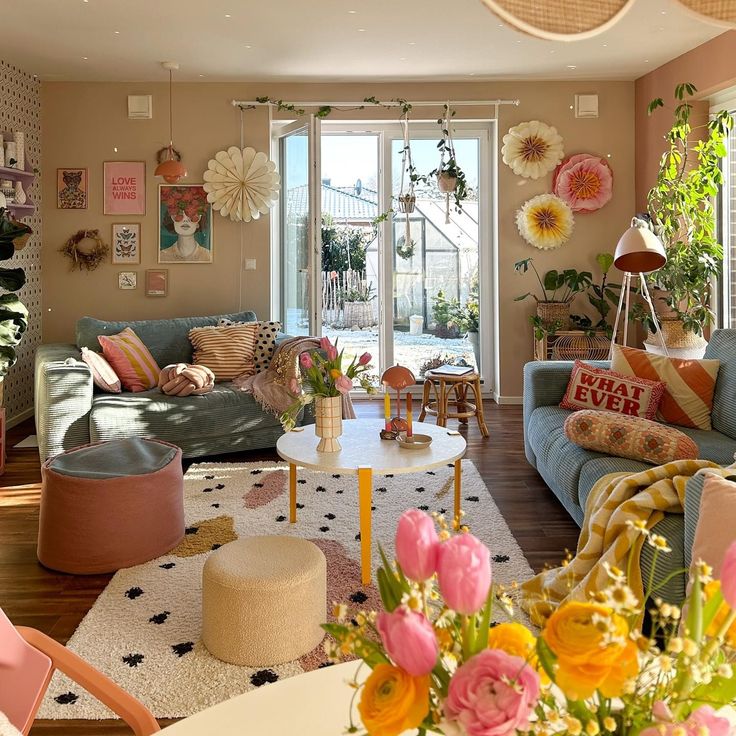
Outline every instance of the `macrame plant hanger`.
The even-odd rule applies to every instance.
[[[404,248],[406,252],[411,252],[411,245],[410,214],[414,209],[415,200],[414,183],[412,176],[414,170],[411,152],[408,117],[410,112],[407,110],[402,114],[401,121],[403,130],[404,146],[402,153],[402,164],[400,190],[400,208],[405,212],[405,223]],[[404,193],[404,188],[405,176],[408,172],[409,178],[408,192]]]
[[[445,105],[444,124],[442,130],[443,138],[445,145],[441,150],[441,159],[437,177],[444,170],[446,150],[449,150],[450,160],[456,163],[456,156],[451,132],[450,123],[452,116],[450,110],[450,101],[448,100]],[[445,224],[451,224],[450,215],[450,197],[451,193],[449,190],[445,192]]]

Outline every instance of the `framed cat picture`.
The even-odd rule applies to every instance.
[[[87,209],[88,205],[88,172],[86,168],[59,168],[57,171],[57,208],[62,209]]]

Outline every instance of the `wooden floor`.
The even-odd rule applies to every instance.
[[[0,606],[15,624],[34,627],[65,643],[112,576],[104,575],[80,577],[55,573],[42,568],[36,560],[36,542],[40,488],[40,468],[37,449],[13,449],[13,445],[35,431],[31,420],[8,431],[8,461],[5,474],[0,477]],[[538,571],[547,563],[556,563],[562,558],[566,549],[575,549],[579,529],[535,471],[527,464],[523,450],[521,407],[486,402],[485,409],[490,438],[484,440],[474,423],[462,429],[468,443],[467,457],[475,464],[533,568]],[[103,735],[131,733],[123,723],[115,722],[60,721],[37,721],[30,734]],[[275,459],[275,452],[263,451],[211,458],[217,461]],[[358,416],[379,416],[383,406],[377,402],[357,404]]]

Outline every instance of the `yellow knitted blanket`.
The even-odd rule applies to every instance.
[[[541,627],[554,609],[566,600],[589,600],[590,594],[605,587],[608,575],[604,562],[626,571],[632,554],[629,585],[639,600],[643,599],[644,592],[640,569],[640,555],[645,536],[629,522],[643,522],[648,530],[654,527],[666,513],[683,513],[685,486],[690,477],[700,471],[732,473],[711,462],[704,460],[678,460],[634,474],[622,472],[608,474],[597,481],[587,499],[584,520],[575,557],[565,565],[542,572],[521,586],[521,605],[528,612],[533,623]]]

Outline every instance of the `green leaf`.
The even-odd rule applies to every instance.
[[[538,660],[545,672],[552,682],[555,682],[555,676],[554,665],[556,661],[556,657],[541,635],[537,639],[537,643],[536,648]]]
[[[605,276],[613,264],[614,260],[613,254],[606,252],[600,253],[596,256],[596,261],[600,269]]]
[[[23,268],[14,268],[12,269],[0,268],[0,287],[1,287],[9,291],[16,291],[23,287],[26,282],[25,272]]]

